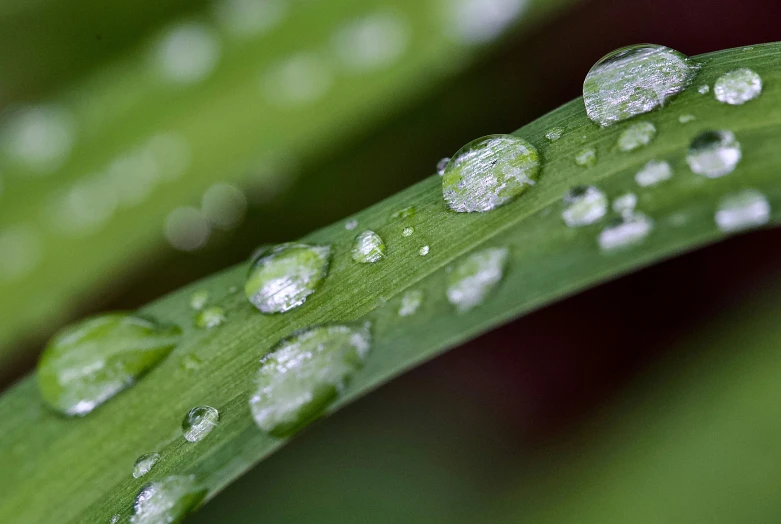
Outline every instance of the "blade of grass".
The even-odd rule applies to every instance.
[[[660,111],[644,116],[658,128],[658,136],[648,147],[630,154],[615,150],[616,137],[631,123],[601,129],[586,119],[582,100],[576,100],[516,132],[538,146],[545,163],[537,186],[514,203],[485,214],[454,215],[443,206],[439,177],[434,176],[357,215],[360,227],[376,230],[387,243],[388,259],[374,265],[358,266],[350,260],[349,249],[355,233],[338,223],[305,237],[306,242],[333,245],[335,254],[328,279],[300,310],[268,318],[257,313],[232,287],[241,287],[247,267],[239,266],[155,302],[142,312],[184,328],[183,341],[171,356],[138,384],[82,420],[67,420],[51,415],[41,404],[32,379],[23,380],[0,399],[0,483],[0,519],[18,522],[100,522],[115,513],[130,514],[130,503],[141,482],[130,475],[130,465],[139,454],[155,450],[163,456],[152,477],[189,472],[202,478],[212,497],[233,479],[286,442],[262,434],[255,426],[248,409],[250,379],[261,356],[292,330],[327,322],[371,321],[374,339],[371,358],[331,410],[361,395],[408,368],[505,321],[578,290],[670,256],[725,237],[714,224],[713,214],[721,197],[748,186],[763,192],[772,206],[781,201],[781,188],[774,182],[781,158],[772,146],[781,136],[781,74],[776,67],[781,45],[769,44],[696,57],[702,66],[697,83]],[[631,190],[640,193],[639,210],[655,220],[655,229],[639,246],[609,254],[599,251],[596,240],[603,223],[575,230],[564,225],[560,217],[562,194],[576,184],[598,184],[611,198]],[[482,247],[508,247],[511,260],[504,281],[486,303],[466,314],[457,314],[444,297],[449,265],[463,255]],[[744,159],[733,175],[707,181],[689,171],[684,158],[691,139],[706,129],[731,129],[742,143]],[[753,68],[765,78],[766,89],[760,98],[742,107],[726,106],[698,93],[696,87],[739,65]],[[200,403],[217,407],[223,415],[218,429],[196,446],[179,437],[178,424],[185,412]],[[212,331],[194,330],[188,296],[194,289],[205,289],[227,311],[228,323]],[[638,190],[633,175],[651,159],[668,160],[677,174],[658,187]],[[401,293],[411,288],[423,291],[424,304],[413,317],[397,315]],[[598,166],[587,170],[574,164],[574,155],[587,145],[598,148]],[[566,128],[565,136],[551,144],[543,136],[553,125]],[[410,219],[390,219],[392,212],[414,205],[418,212]],[[195,354],[203,363],[200,370],[188,371],[181,358]],[[682,112],[697,115],[697,121],[684,125],[677,121]],[[404,226],[415,226],[413,236],[401,236]],[[431,247],[427,257],[417,255],[421,244]],[[775,223],[780,215],[773,211],[770,222]]]

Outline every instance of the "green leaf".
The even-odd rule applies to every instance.
[[[0,520],[19,522],[101,522],[117,512],[128,517],[132,500],[142,482],[130,475],[136,457],[154,450],[162,455],[149,480],[175,475],[195,475],[208,490],[207,499],[286,441],[261,433],[250,414],[249,401],[261,357],[296,330],[328,323],[371,324],[371,353],[329,410],[334,410],[415,365],[494,326],[581,289],[664,258],[726,237],[713,218],[723,197],[750,188],[758,191],[773,205],[781,200],[781,189],[776,182],[781,159],[774,146],[781,136],[781,71],[776,67],[781,44],[770,44],[706,55],[693,59],[703,65],[694,84],[660,110],[640,117],[655,124],[657,136],[650,144],[631,153],[619,151],[615,143],[631,121],[602,129],[587,119],[582,100],[575,100],[515,133],[537,148],[543,163],[535,186],[504,206],[486,213],[453,213],[443,203],[441,178],[436,175],[356,215],[360,229],[371,228],[385,240],[386,258],[372,264],[356,264],[349,253],[356,233],[340,222],[301,239],[307,244],[333,246],[329,275],[300,308],[278,315],[261,315],[241,293],[248,267],[241,265],[155,302],[141,311],[145,316],[183,328],[182,341],[169,357],[135,385],[82,419],[63,419],[46,411],[31,379],[24,380],[0,398],[0,492]],[[562,196],[574,186],[597,185],[611,200],[630,191],[638,193],[638,209],[652,226],[647,236],[631,246],[607,252],[600,249],[597,237],[616,212],[596,224],[575,228],[564,225]],[[461,312],[448,300],[449,268],[485,249],[507,250],[504,278],[492,284],[476,307]],[[691,172],[685,160],[690,142],[706,130],[731,130],[742,145],[743,159],[733,174],[712,180]],[[765,80],[766,90],[759,98],[739,107],[724,105],[696,89],[739,65],[754,69]],[[209,405],[220,410],[219,426],[199,443],[189,443],[180,435],[179,422],[191,407]],[[194,328],[190,294],[203,289],[226,313],[226,322],[210,330]],[[651,160],[667,160],[675,173],[669,180],[643,189],[635,183],[634,175]],[[402,295],[409,290],[422,292],[423,302],[414,314],[401,316]],[[578,167],[573,157],[584,148],[595,148],[598,160],[593,168]],[[544,136],[554,126],[565,129],[561,139],[550,143]],[[679,115],[695,114],[695,121],[681,125]],[[393,213],[411,206],[417,211],[395,218]],[[405,227],[415,227],[411,236],[401,234]],[[769,221],[776,222],[779,215],[772,211]]]

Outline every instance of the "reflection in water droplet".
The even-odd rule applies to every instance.
[[[346,68],[351,71],[358,72],[369,71],[386,67],[398,60],[407,48],[410,30],[409,25],[397,12],[389,10],[381,10],[352,21],[338,29],[333,38],[332,43],[335,53]]]
[[[722,199],[715,214],[715,221],[720,230],[728,233],[752,228],[763,225],[769,222],[771,209],[769,203],[764,195],[758,191],[749,189],[728,196]]]
[[[200,311],[195,317],[194,323],[195,327],[203,329],[209,329],[220,326],[225,322],[227,318],[225,310],[223,308],[216,306],[212,306]]]
[[[687,156],[687,162],[693,172],[711,178],[717,178],[733,172],[742,157],[741,146],[732,132],[727,130],[705,132],[697,136],[691,143]]]
[[[37,106],[24,106],[10,112],[4,120],[0,129],[0,147],[7,158],[27,170],[39,174],[48,174],[60,167],[67,159],[75,142],[76,126],[73,116],[65,108],[54,105],[39,105]]]
[[[326,325],[307,329],[279,342],[261,361],[260,367],[255,377],[255,390],[249,402],[254,419],[260,429],[274,436],[288,436],[321,415],[328,405],[332,403],[344,388],[351,375],[363,366],[370,349],[369,325],[359,328],[340,325]]]
[[[254,259],[245,286],[245,294],[250,302],[263,313],[284,313],[305,303],[308,296],[315,292],[327,276],[331,250],[330,246],[316,246],[294,243],[288,243],[261,250]]]
[[[160,459],[161,455],[155,452],[140,455],[135,462],[132,474],[134,478],[140,478],[148,473]]]
[[[513,200],[533,185],[540,172],[541,162],[537,150],[524,139],[510,135],[490,135],[471,142],[462,147],[447,165],[442,182],[444,200],[450,209],[457,212],[486,212],[497,208]]]
[[[0,282],[8,282],[20,279],[30,274],[37,267],[41,260],[43,252],[43,245],[39,237],[30,226],[19,224],[0,230]]]
[[[564,133],[564,129],[560,127],[554,127],[548,131],[545,135],[546,139],[547,139],[551,142],[555,142],[562,137]]]
[[[271,66],[262,78],[262,88],[265,95],[271,104],[281,107],[294,107],[308,105],[324,96],[332,84],[332,73],[326,63],[317,54],[301,52]]]
[[[612,205],[613,211],[628,219],[633,215],[637,204],[637,196],[633,193],[630,192],[615,198]]]
[[[218,37],[209,27],[204,24],[192,22],[184,22],[169,28],[157,43],[153,53],[157,69],[163,78],[174,83],[183,84],[189,84],[203,80],[213,71],[219,59],[220,53],[220,42]]]
[[[617,143],[618,147],[621,151],[628,152],[633,151],[639,148],[647,145],[652,141],[656,134],[656,128],[651,122],[638,122],[625,129],[619,137]]]
[[[358,225],[358,221],[355,219],[350,219],[345,222],[345,229],[351,231],[356,229]]]
[[[653,221],[642,213],[636,213],[617,220],[603,230],[600,234],[598,239],[599,247],[604,251],[611,251],[630,246],[640,242],[653,230]]]
[[[528,0],[451,0],[444,2],[443,9],[447,22],[446,30],[454,40],[466,44],[476,44],[490,41],[497,37],[524,13],[528,4]]]
[[[575,159],[575,163],[580,166],[585,167],[593,167],[597,162],[597,154],[595,148],[588,148],[580,151],[576,154]]]
[[[676,51],[663,46],[648,44],[639,44],[615,50],[598,61],[589,72],[584,82],[583,93],[587,114],[590,119],[604,127],[650,111],[664,104],[667,99],[683,91],[693,80],[696,75],[697,67],[692,65],[686,56]]]
[[[144,318],[125,313],[109,313],[90,318],[65,328],[49,341],[38,363],[37,370],[38,387],[44,400],[57,411],[67,415],[85,415],[123,390],[134,384],[136,380],[155,366],[169,354],[180,340],[181,330],[175,326],[162,326]]]
[[[740,105],[756,98],[761,94],[763,85],[761,77],[757,73],[750,69],[746,68],[741,68],[726,73],[719,78],[714,85],[714,94],[716,99],[721,102],[732,105]]]
[[[415,229],[412,227],[405,227],[402,231],[402,236],[407,237],[411,236],[413,233],[414,235]]]
[[[239,38],[252,38],[261,36],[277,26],[285,17],[289,8],[287,0],[218,0],[214,6],[216,18],[221,27],[232,36]]]
[[[204,246],[208,240],[211,233],[211,227],[209,222],[200,210],[192,207],[180,207],[172,211],[166,219],[165,228],[165,236],[173,248],[183,251],[194,251]]]
[[[425,246],[421,246],[418,251],[419,256],[426,256],[428,255],[430,251],[430,247],[427,245],[423,245]]]
[[[398,310],[398,315],[404,317],[414,315],[421,306],[424,296],[423,292],[420,290],[407,290],[402,297],[400,306]]]
[[[247,203],[245,195],[240,189],[233,185],[225,183],[219,183],[213,185],[207,189],[202,198],[201,209],[206,218],[216,227],[223,229],[231,229],[240,223],[244,217],[247,207]]]
[[[146,484],[138,493],[134,502],[134,513],[130,519],[130,524],[169,524],[180,523],[184,517],[199,505],[205,497],[207,490],[198,484],[192,475],[188,476],[176,475]]]
[[[680,124],[687,124],[696,120],[696,116],[689,114],[682,114],[684,115],[680,115],[678,119]]]
[[[635,180],[637,184],[643,187],[646,187],[654,185],[669,179],[672,177],[673,173],[672,169],[669,163],[664,161],[651,160],[635,175]]]
[[[439,176],[443,176],[445,172],[445,170],[450,160],[450,157],[445,157],[441,159],[440,159],[436,165],[436,169],[437,173]]]
[[[577,186],[566,193],[563,200],[566,206],[561,216],[565,223],[571,227],[578,227],[592,224],[604,217],[607,212],[608,200],[605,194],[600,190],[593,186]]]
[[[374,263],[385,257],[385,252],[386,248],[384,242],[380,236],[371,230],[368,230],[363,232],[356,237],[351,251],[352,259],[356,262],[364,264],[370,263]]]
[[[189,442],[195,443],[202,440],[217,426],[219,419],[219,414],[218,410],[210,406],[199,406],[190,410],[182,421],[182,429],[184,438]]]
[[[191,294],[189,303],[191,308],[195,310],[201,310],[205,306],[209,299],[209,293],[206,289],[202,289],[196,291]]]
[[[481,304],[489,293],[497,286],[503,277],[505,268],[509,253],[508,248],[490,248],[473,253],[460,262],[449,275],[448,279],[447,296],[448,300],[460,312],[466,312]]]

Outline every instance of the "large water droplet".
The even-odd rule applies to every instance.
[[[486,297],[498,284],[503,276],[509,252],[507,248],[489,248],[471,254],[458,264],[450,274],[448,279],[447,296],[450,303],[454,305],[459,312],[464,312],[470,310],[483,302]]]
[[[611,251],[633,245],[643,240],[653,230],[653,221],[642,213],[635,213],[629,216],[625,216],[617,220],[601,232],[599,236],[598,241],[600,248],[605,251]]]
[[[182,421],[182,429],[184,438],[189,442],[198,442],[204,439],[216,426],[219,420],[219,414],[218,410],[210,406],[199,406],[190,410]]]
[[[355,238],[351,253],[352,259],[356,262],[365,264],[370,263],[374,263],[384,258],[386,249],[384,242],[380,236],[371,230],[368,230],[361,233]]]
[[[741,146],[732,132],[727,130],[705,132],[697,136],[691,143],[687,156],[687,162],[693,172],[711,178],[717,178],[733,172],[742,157]]]
[[[575,163],[582,167],[593,167],[597,162],[597,151],[593,148],[587,148],[578,152],[575,156]]]
[[[769,203],[764,195],[756,190],[749,189],[728,196],[722,199],[715,214],[715,221],[720,230],[724,232],[733,232],[763,225],[769,222],[771,209]]]
[[[421,305],[424,297],[423,291],[419,290],[408,290],[403,295],[401,299],[401,303],[398,311],[398,315],[404,317],[414,315]]]
[[[368,325],[359,328],[341,325],[325,325],[307,329],[281,341],[263,358],[255,379],[256,389],[249,402],[253,416],[260,429],[274,436],[280,437],[289,435],[318,417],[343,389],[351,375],[358,369],[362,367],[370,349],[370,335]]]
[[[225,310],[218,306],[212,306],[201,311],[195,316],[194,325],[199,328],[206,329],[210,329],[221,325],[225,322],[227,318]]]
[[[486,212],[497,208],[511,201],[534,184],[540,170],[540,158],[536,149],[524,139],[510,135],[490,135],[471,142],[462,147],[447,165],[442,183],[444,200],[451,210],[459,212]]]
[[[698,68],[693,66],[685,55],[664,46],[649,44],[639,44],[615,50],[598,61],[587,74],[582,90],[588,118],[604,127],[650,111],[664,104],[667,99],[683,91],[693,81]]]
[[[757,73],[750,69],[746,68],[741,68],[726,73],[719,78],[714,85],[714,94],[717,100],[723,103],[734,105],[741,105],[757,97],[761,94],[763,85],[761,77]]]
[[[207,490],[197,483],[194,476],[188,476],[176,475],[152,482],[141,488],[134,501],[134,513],[130,520],[130,524],[176,524],[182,522],[185,516],[198,506],[205,497]]]
[[[133,472],[132,474],[134,478],[139,478],[147,474],[161,458],[161,454],[154,452],[150,452],[142,455],[138,457],[134,464]]]
[[[652,141],[656,134],[656,127],[650,122],[639,122],[632,125],[625,129],[619,137],[617,143],[618,148],[622,151],[626,152],[633,151],[647,145]]]
[[[167,356],[180,340],[181,330],[175,326],[162,326],[149,320],[125,313],[110,313],[87,319],[75,325],[65,328],[49,342],[38,364],[37,371],[38,385],[43,399],[55,410],[68,415],[85,415],[121,391],[132,385],[137,379]]]
[[[261,250],[254,259],[245,285],[245,293],[250,302],[263,313],[280,313],[288,311],[303,304],[309,295],[315,292],[326,278],[331,251],[330,246],[316,246],[293,243],[288,243]]]
[[[578,186],[568,191],[563,198],[566,207],[562,213],[562,218],[567,225],[571,227],[577,227],[592,224],[604,217],[607,211],[608,205],[608,200],[605,194],[600,190],[593,186]]]

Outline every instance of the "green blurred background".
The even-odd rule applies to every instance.
[[[781,9],[775,1],[569,0],[278,0],[160,1],[108,4],[91,0],[9,0],[0,6],[0,288],[0,380],[6,386],[30,369],[48,335],[81,315],[109,309],[134,308],[180,286],[245,259],[258,244],[288,240],[347,216],[433,173],[436,162],[476,136],[511,131],[580,94],[582,79],[595,60],[616,47],[638,42],[661,43],[691,54],[781,39],[776,21]],[[194,515],[191,522],[266,523],[632,522],[643,523],[780,522],[781,361],[777,354],[780,233],[765,231],[741,237],[615,281],[509,324],[419,368],[308,430]]]

